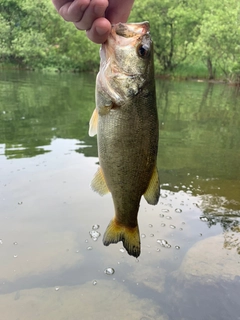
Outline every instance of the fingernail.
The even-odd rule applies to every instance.
[[[107,34],[108,30],[107,32],[106,29],[98,27],[96,27],[96,33],[97,31],[98,35],[102,36],[106,34]]]

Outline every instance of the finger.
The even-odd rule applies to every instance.
[[[123,23],[127,22],[131,10],[134,2],[134,0],[128,0],[116,1],[114,0],[109,2],[109,5],[106,11],[106,18],[112,23],[116,23],[123,22]]]
[[[85,11],[88,7],[91,1],[92,0],[76,0],[72,1],[60,0],[52,0],[60,15],[67,21],[76,22],[82,19],[82,15],[83,16]]]
[[[61,7],[67,3],[73,2],[73,0],[52,0],[52,2],[57,10],[58,11]]]
[[[111,30],[111,24],[107,19],[103,18],[97,18],[92,25],[91,29],[90,29],[86,32],[89,39],[94,42],[100,44],[104,43],[106,41],[109,34]]]
[[[86,30],[91,29],[93,22],[97,19],[105,16],[105,12],[108,6],[108,0],[91,0],[89,5],[85,11],[82,17],[79,21],[80,22],[75,23],[75,26],[80,29],[84,29]]]

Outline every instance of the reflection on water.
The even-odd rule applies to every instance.
[[[98,162],[96,139],[88,137],[88,123],[94,107],[94,75],[49,75],[19,72],[1,72],[0,77],[0,187],[1,206],[0,215],[0,300],[2,319],[93,319],[99,318],[108,319],[239,319],[240,309],[238,295],[240,288],[240,127],[240,95],[235,88],[221,85],[200,83],[178,83],[157,81],[157,89],[160,131],[158,166],[161,180],[161,199],[156,207],[148,206],[143,199],[139,213],[139,222],[142,246],[142,254],[138,261],[128,256],[121,244],[104,247],[101,241],[103,233],[113,213],[113,206],[110,196],[101,197],[90,190],[89,186]]]

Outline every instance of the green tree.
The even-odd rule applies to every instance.
[[[158,69],[165,71],[171,71],[186,59],[188,55],[188,44],[196,40],[196,26],[198,25],[201,14],[201,8],[196,8],[196,1],[163,0],[159,1],[153,0],[144,0],[141,3],[137,3],[131,16],[131,21],[149,20],[151,25],[151,32],[155,46],[155,55],[158,62]]]
[[[195,59],[201,59],[207,66],[209,75],[209,79],[214,79],[216,75],[216,70],[220,69],[228,79],[240,81],[240,3],[236,0],[221,0],[223,1],[212,0],[206,7],[201,20],[201,24],[199,30],[199,34],[195,42],[191,43],[191,56]]]
[[[85,34],[79,31],[71,24],[67,24],[58,14],[49,0],[39,0],[36,2],[29,0],[0,0],[1,15],[0,16],[0,61],[16,63],[23,66],[33,68],[43,68],[50,67],[60,69],[58,70],[70,69],[82,71],[97,69],[99,61],[98,47],[87,39]]]

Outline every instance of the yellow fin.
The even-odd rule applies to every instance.
[[[101,167],[99,167],[91,183],[91,187],[94,191],[99,193],[102,196],[108,193],[109,191],[109,190],[106,183]]]
[[[103,243],[106,247],[112,243],[117,243],[122,240],[124,247],[128,253],[128,254],[133,256],[137,258],[140,254],[141,250],[140,245],[140,239],[138,225],[137,226],[133,228],[124,226],[119,224],[114,220],[111,220],[107,228],[103,237]]]
[[[145,193],[144,192],[144,196],[147,202],[152,205],[156,205],[158,202],[160,194],[160,184],[158,172],[157,167],[155,167],[150,181],[147,189]]]
[[[98,117],[98,113],[96,107],[91,117],[89,125],[89,136],[91,136],[91,137],[97,134]]]

